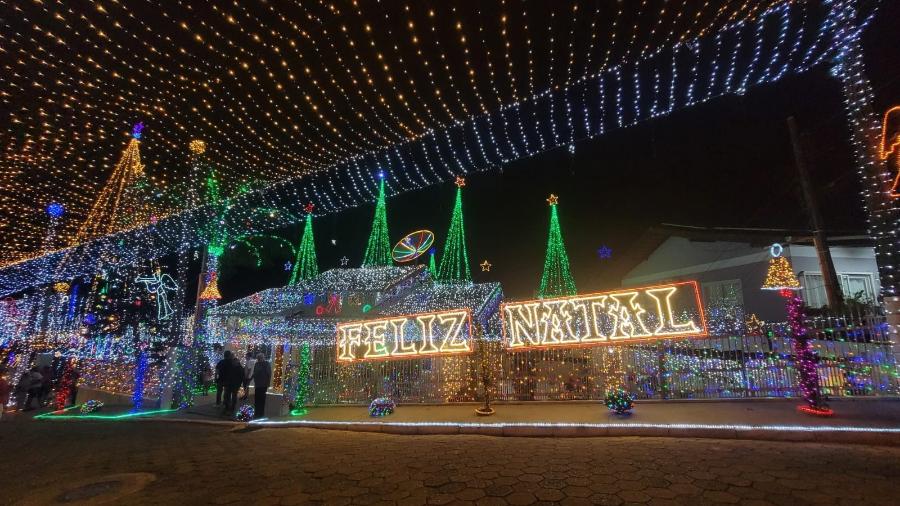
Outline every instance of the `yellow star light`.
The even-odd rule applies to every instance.
[[[549,198],[546,199],[547,201],[550,206],[554,206],[558,204],[558,196],[555,195],[551,193],[549,197]]]
[[[490,272],[491,266],[492,268],[492,264],[485,260],[480,264],[482,272]]]
[[[463,177],[457,176],[455,182],[456,186],[458,186],[460,188],[464,187],[466,184],[465,180]]]

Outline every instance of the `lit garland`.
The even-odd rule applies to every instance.
[[[568,258],[562,236],[557,211],[558,197],[552,194],[547,200],[551,211],[548,241],[547,246],[543,271],[538,294],[539,298],[576,295],[576,290],[574,280],[571,275]]]

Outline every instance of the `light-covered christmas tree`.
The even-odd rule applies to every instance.
[[[303,281],[311,279],[319,274],[313,232],[311,207],[306,218],[302,236],[293,266],[289,284],[293,285],[300,281]]]
[[[466,185],[463,177],[457,177],[455,183],[457,187],[455,202],[452,213],[449,230],[440,261],[438,272],[438,280],[442,282],[471,282],[471,274],[465,238],[465,232],[462,205],[462,188]]]
[[[385,191],[385,184],[383,173],[378,175],[380,180],[378,199],[376,203],[376,208],[371,231],[368,241],[362,265],[363,267],[386,266],[391,266],[391,247],[389,238],[386,214]]]
[[[544,266],[538,296],[542,298],[576,295],[575,282],[571,275],[569,262],[561,232],[557,210],[558,197],[552,194],[547,200],[551,211],[549,234]]]

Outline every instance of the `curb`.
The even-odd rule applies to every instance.
[[[262,419],[249,422],[184,418],[149,417],[131,419],[122,421],[146,423],[160,422],[217,426],[238,429],[270,429],[303,428],[325,430],[377,433],[396,435],[478,435],[498,437],[656,437],[746,440],[784,442],[806,442],[871,445],[878,446],[900,446],[900,428],[828,426],[776,426],[676,424],[639,424],[569,423],[525,423],[411,422],[277,420]],[[97,420],[66,419],[56,422],[80,421],[84,422]]]
[[[311,428],[315,429],[381,433],[399,435],[477,435],[511,437],[643,437],[699,438],[795,442],[818,442],[891,446],[900,446],[900,428],[847,427],[835,426],[765,426],[731,425],[659,424],[548,423],[477,423],[455,422],[382,422],[295,421],[281,421],[262,419],[247,423],[248,427],[263,428]]]

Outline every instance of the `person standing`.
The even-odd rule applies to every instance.
[[[9,401],[11,388],[6,376],[7,376],[7,371],[3,369],[0,373],[0,420],[2,420],[2,416],[5,410],[6,406]]]
[[[261,418],[265,416],[265,406],[267,391],[271,381],[272,374],[272,370],[269,362],[265,360],[265,356],[260,352],[257,356],[253,372],[253,379],[255,387],[254,408],[254,418]]]
[[[37,367],[32,367],[28,374],[27,378],[23,377],[27,382],[27,395],[23,411],[29,411],[35,409],[31,404],[34,398],[40,398],[43,378]]]
[[[256,360],[252,354],[248,353],[247,356],[244,368],[243,393],[241,400],[247,400],[249,396],[249,385],[253,378],[254,368]]]
[[[224,414],[231,416],[235,411],[237,402],[238,392],[243,383],[244,373],[244,369],[239,360],[227,351],[229,357],[225,367],[225,405]]]
[[[52,372],[50,366],[44,366],[40,372],[42,377],[40,393],[38,401],[38,407],[44,407],[48,402],[47,400],[52,390]]]
[[[216,364],[215,371],[216,393],[216,400],[215,405],[217,406],[221,405],[223,389],[225,385],[227,369],[231,358],[231,351],[225,351],[222,359]]]

